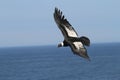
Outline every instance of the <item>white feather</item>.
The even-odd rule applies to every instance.
[[[63,48],[64,44],[64,43],[62,42],[60,43]]]
[[[70,37],[77,37],[76,31],[75,33],[74,31],[69,29],[68,29],[66,26],[65,28],[67,32]]]
[[[73,42],[73,43],[77,49],[78,50],[82,48],[83,48],[83,44],[80,42]]]

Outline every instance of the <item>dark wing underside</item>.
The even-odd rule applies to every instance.
[[[62,12],[56,8],[55,7],[54,17],[55,21],[57,24],[63,35],[63,36],[67,38],[68,37],[77,37],[78,36],[76,32],[72,26],[67,20],[67,18],[66,20],[63,14],[62,16]]]

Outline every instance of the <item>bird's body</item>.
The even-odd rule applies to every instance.
[[[85,47],[84,48],[85,45],[88,46],[90,45],[90,40],[86,37],[85,36],[79,37],[77,33],[70,23],[66,20],[68,19],[65,19],[64,15],[62,15],[62,12],[56,8],[55,7],[54,17],[55,21],[62,33],[64,37],[64,41],[62,43],[58,44],[59,47],[63,47],[61,46],[65,47],[70,46],[70,47],[74,54],[78,55],[89,60],[89,56],[87,55],[87,51]]]

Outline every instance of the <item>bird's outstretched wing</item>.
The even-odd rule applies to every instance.
[[[55,8],[54,17],[55,21],[62,33],[64,37],[64,38],[73,37],[77,37],[78,36],[76,32],[72,26],[67,20],[67,18],[66,20],[63,14],[62,16],[62,11],[61,11],[57,8]]]
[[[89,55],[88,57],[87,51],[83,44],[80,42],[71,42],[70,45],[71,49],[74,53],[75,54],[80,56],[86,59],[90,60]]]

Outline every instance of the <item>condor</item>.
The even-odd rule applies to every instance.
[[[59,47],[65,47],[69,46],[73,52],[73,53],[82,57],[86,59],[90,60],[89,55],[88,57],[87,51],[85,47],[86,46],[90,46],[90,42],[89,38],[88,38],[84,36],[79,37],[77,33],[70,23],[68,21],[64,16],[63,14],[62,16],[62,11],[61,11],[57,8],[55,8],[54,17],[54,19],[58,27],[61,31],[64,37],[64,38],[63,42],[59,43],[58,46]]]

